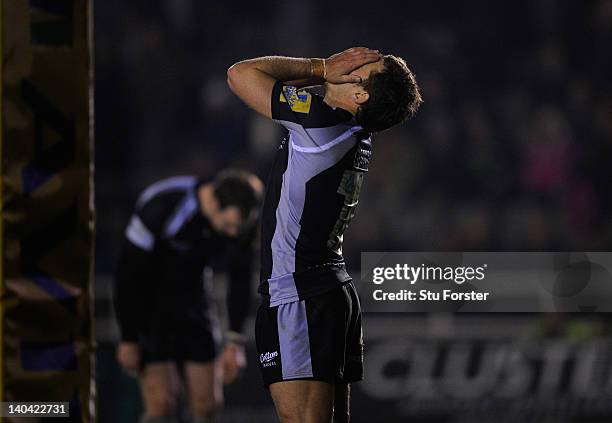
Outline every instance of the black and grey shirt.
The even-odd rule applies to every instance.
[[[328,106],[321,96],[277,82],[274,87],[271,100],[273,120],[287,128],[289,134],[280,145],[267,184],[262,221],[262,260],[260,293],[269,298],[271,306],[287,303],[319,294],[349,280],[342,254],[343,235],[354,215],[364,176],[367,171],[371,152],[371,138],[348,111]]]
[[[209,323],[214,309],[211,294],[211,279],[204,276],[204,268],[214,263],[229,269],[228,306],[229,330],[240,332],[249,309],[252,273],[254,229],[237,240],[225,237],[215,232],[207,218],[202,215],[197,191],[203,182],[194,176],[183,176],[162,180],[150,186],[141,193],[125,232],[125,239],[116,275],[115,306],[123,340],[136,340],[139,334]]]

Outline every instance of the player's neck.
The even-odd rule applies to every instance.
[[[355,104],[349,101],[348,102],[342,92],[338,90],[338,86],[332,84],[326,83],[325,86],[325,91],[324,102],[333,108],[341,108],[349,112],[354,115],[357,113],[357,108]]]

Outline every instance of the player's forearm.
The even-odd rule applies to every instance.
[[[136,294],[130,285],[125,280],[118,276],[116,283],[114,297],[114,306],[121,337],[122,341],[134,341],[137,339],[139,326],[138,319],[139,318],[138,314],[139,308],[135,306],[134,301]]]
[[[122,250],[115,276],[114,297],[114,306],[122,340],[127,341],[133,341],[137,339],[141,320],[144,314],[146,299],[151,288],[152,273],[148,270],[152,268],[149,254],[141,250],[126,240]]]
[[[323,60],[271,56],[267,56],[238,62],[230,67],[227,72],[228,84],[231,90],[243,101],[254,110],[269,118],[273,117],[270,105],[270,96],[276,81],[283,81],[306,80],[318,76],[323,76],[325,72]]]
[[[251,255],[247,253],[247,255],[234,261],[229,273],[229,280],[227,296],[228,321],[228,329],[233,332],[242,333],[245,321],[250,309],[252,298],[253,270],[252,264],[253,260]]]
[[[239,77],[249,73],[259,72],[263,73],[276,80],[284,82],[295,80],[308,80],[314,76],[316,69],[310,59],[278,56],[266,56],[263,57],[245,60],[237,63],[232,66],[228,73]]]
[[[239,287],[235,286],[230,287],[230,292],[228,292],[227,306],[228,310],[228,329],[233,332],[242,333],[245,321],[250,308],[252,297],[250,290],[250,283],[245,283],[244,278]],[[250,276],[245,276],[247,280],[250,279]],[[229,283],[233,285],[239,285],[236,283]]]

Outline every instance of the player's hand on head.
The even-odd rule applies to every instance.
[[[116,356],[117,356],[117,360],[123,369],[131,376],[137,377],[140,365],[140,350],[138,344],[133,342],[121,342],[118,346]]]
[[[366,64],[375,62],[381,59],[381,55],[377,50],[373,50],[365,47],[353,47],[339,53],[334,54],[325,60],[325,78],[328,82],[337,84],[344,83],[361,83],[361,78],[356,75],[350,75],[351,72]]]
[[[229,342],[226,345],[222,355],[224,384],[231,384],[237,379],[241,372],[246,366],[246,357],[244,348],[241,344]]]

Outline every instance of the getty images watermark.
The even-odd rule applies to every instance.
[[[367,312],[415,312],[438,311],[480,312],[612,312],[612,252],[497,252],[493,253],[473,252],[435,253],[425,252],[362,252],[362,267],[359,287],[363,310]]]
[[[420,266],[412,266],[405,264],[397,264],[393,267],[373,267],[372,272],[372,282],[379,285],[386,281],[404,281],[412,286],[419,281],[451,281],[457,284],[462,284],[468,281],[477,280],[482,281],[485,277],[486,264],[477,267],[471,266],[444,267],[421,264]],[[375,289],[372,294],[375,301],[395,300],[410,301],[448,301],[482,301],[486,300],[491,293],[474,291],[464,292],[456,292],[451,289],[443,289],[440,293],[430,289],[421,289],[417,290],[407,289],[391,292],[386,292],[382,289]]]

